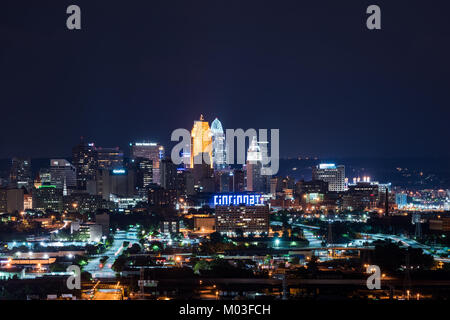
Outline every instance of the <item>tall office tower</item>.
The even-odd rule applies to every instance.
[[[212,152],[213,168],[216,170],[222,170],[226,168],[226,148],[224,131],[221,123],[217,118],[211,123],[212,145]]]
[[[120,147],[111,148],[107,148],[97,147],[96,149],[98,156],[98,168],[101,169],[115,169],[122,168],[123,166],[124,154],[119,148]]]
[[[13,157],[11,165],[10,178],[10,182],[16,186],[17,188],[21,188],[22,186],[27,188],[31,186],[32,182],[31,169],[31,163],[30,159],[25,158],[21,158]]]
[[[132,159],[140,158],[144,158],[149,159],[153,161],[153,183],[160,184],[160,161],[164,156],[164,147],[158,143],[146,142],[138,142],[134,143],[130,143],[131,151],[131,155]]]
[[[41,184],[50,184],[51,182],[51,173],[49,168],[41,168],[39,171],[39,179]]]
[[[172,161],[170,158],[166,158],[161,160],[161,164],[160,169],[161,177],[160,182],[161,180],[161,186],[166,189],[177,189],[177,167]]]
[[[233,191],[233,175],[232,171],[228,170],[222,170],[218,171],[214,171],[215,187],[215,192],[219,192],[224,193]]]
[[[130,170],[122,168],[123,169],[115,169],[109,170],[105,169],[99,170],[96,189],[98,194],[101,195],[104,200],[110,200],[111,196],[122,197],[130,197],[134,196],[136,191],[135,186],[136,183],[135,178],[135,173],[133,169]]]
[[[378,185],[370,182],[359,182],[350,186],[348,191],[342,198],[342,206],[344,209],[357,210],[370,210],[374,209],[378,207],[378,201],[379,197],[378,192],[379,188]]]
[[[214,172],[210,165],[206,163],[200,164],[195,164],[192,170],[194,186],[195,192],[204,192],[206,193],[211,192],[215,192],[215,185]],[[205,158],[209,156],[210,154],[206,153],[198,156]]]
[[[212,136],[210,128],[208,122],[204,121],[203,114],[198,121],[194,121],[194,125],[191,132],[191,140],[192,138],[191,147],[191,152],[190,167],[194,169],[194,162],[197,164],[205,163],[205,156],[207,160],[209,157],[209,164],[211,168],[213,168],[212,153]]]
[[[233,171],[233,192],[241,192],[245,191],[245,171],[240,169],[237,169]]]
[[[22,189],[8,189],[7,192],[7,210],[9,213],[13,213],[17,212],[18,213],[23,211],[24,209],[24,189],[20,188]]]
[[[403,193],[399,193],[395,194],[395,201],[399,209],[402,209],[403,207],[407,206],[408,202],[407,201],[407,194],[402,192]]]
[[[263,166],[262,161],[263,153],[261,152],[261,148],[256,138],[257,137],[253,137],[249,147],[247,155],[246,172],[246,191],[264,192],[268,192],[270,189],[270,177],[262,175],[261,173]]]
[[[51,159],[50,164],[50,173],[51,181],[50,179],[51,184],[56,186],[57,188],[62,189],[66,186],[68,188],[72,189],[76,188],[77,184],[76,175],[76,170],[74,166],[68,161],[64,159]]]
[[[7,213],[7,188],[0,188],[0,213]]]
[[[328,182],[328,191],[342,192],[345,191],[345,166],[343,165],[336,166],[334,163],[330,163],[328,164],[320,164],[313,168],[312,176],[313,180],[319,180],[323,181]]]
[[[153,160],[141,157],[136,157],[138,158],[133,159],[133,162],[136,173],[136,187],[139,189],[145,189],[150,185],[153,183]]]
[[[52,185],[43,185],[33,191],[32,199],[33,209],[43,211],[49,210],[55,212],[62,212],[63,204],[63,190],[59,189]]]
[[[94,143],[87,143],[87,144],[82,141],[79,145],[75,146],[72,150],[72,158],[73,164],[76,168],[77,184],[77,189],[82,190],[87,190],[88,181],[95,181],[98,167],[98,155]]]

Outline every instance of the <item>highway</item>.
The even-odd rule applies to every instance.
[[[128,241],[131,245],[138,242],[137,233],[137,228],[131,228],[127,231],[123,230],[116,231],[113,243],[110,248],[106,249],[108,250],[102,254],[96,256],[88,262],[88,264],[82,270],[91,273],[93,278],[115,278],[115,272],[111,268],[115,260],[121,253],[124,248],[122,246],[124,241]],[[103,256],[108,256],[108,259],[103,267],[100,266],[100,261]]]
[[[122,293],[118,290],[112,290],[106,289],[108,290],[98,290],[96,291],[92,300],[122,300]]]
[[[369,242],[375,240],[390,240],[396,243],[400,242],[403,246],[422,249],[425,254],[432,255],[435,260],[444,262],[448,263],[450,262],[450,258],[445,258],[435,254],[431,253],[432,247],[422,244],[412,239],[401,236],[386,234],[375,234],[361,233],[361,235],[366,236],[370,238]],[[303,227],[305,237],[310,243],[308,247],[313,248],[319,246],[322,241],[315,239],[313,231],[321,228],[314,226],[310,226],[298,223],[294,223],[295,226]],[[356,244],[351,246],[355,247],[358,246]]]

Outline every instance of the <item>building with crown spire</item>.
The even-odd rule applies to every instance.
[[[212,168],[213,164],[212,157],[212,135],[211,130],[207,121],[204,121],[203,114],[198,121],[194,121],[194,125],[191,131],[191,143],[190,166],[192,168],[194,168],[194,163],[200,164],[206,162]]]
[[[213,168],[216,170],[222,170],[226,168],[226,148],[224,131],[221,122],[216,118],[211,124],[212,146],[212,152]]]
[[[256,135],[251,140],[247,154],[246,173],[246,190],[256,192],[268,192],[270,178],[267,176],[262,175],[263,164],[264,148],[261,148],[261,143],[257,141]]]

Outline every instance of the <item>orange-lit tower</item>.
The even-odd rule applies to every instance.
[[[207,153],[209,158],[209,162],[212,168],[213,164],[212,159],[212,134],[208,122],[204,121],[203,114],[198,121],[194,121],[194,125],[191,132],[191,140],[192,138],[191,147],[191,152],[190,167],[193,168],[194,166],[194,158],[200,157],[204,157],[203,154]],[[204,158],[200,158],[203,159],[204,162]]]

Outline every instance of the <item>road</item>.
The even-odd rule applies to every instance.
[[[96,291],[92,300],[122,300],[122,294],[120,290],[100,289],[101,290],[96,290]]]
[[[435,260],[447,263],[450,263],[450,258],[445,258],[431,252],[432,247],[422,244],[412,239],[403,236],[384,234],[372,234],[362,233],[362,235],[370,237],[373,240],[390,240],[396,243],[400,242],[405,246],[415,248],[422,249],[425,254],[432,255]],[[313,238],[313,232],[307,231],[308,229],[314,231],[320,228],[315,226],[310,226],[298,223],[294,223],[294,225],[304,228],[304,234],[310,243],[309,247],[313,247],[318,244],[319,241]],[[357,246],[356,244],[352,246]]]
[[[138,242],[137,233],[137,228],[131,228],[127,231],[123,230],[116,231],[114,238],[113,244],[102,254],[96,256],[88,262],[88,263],[83,269],[83,271],[87,271],[91,274],[93,278],[114,278],[116,273],[111,269],[112,265],[117,257],[119,256],[124,248],[122,246],[124,241],[128,241],[131,245]],[[108,259],[103,267],[100,267],[100,259],[105,256],[109,257]]]

